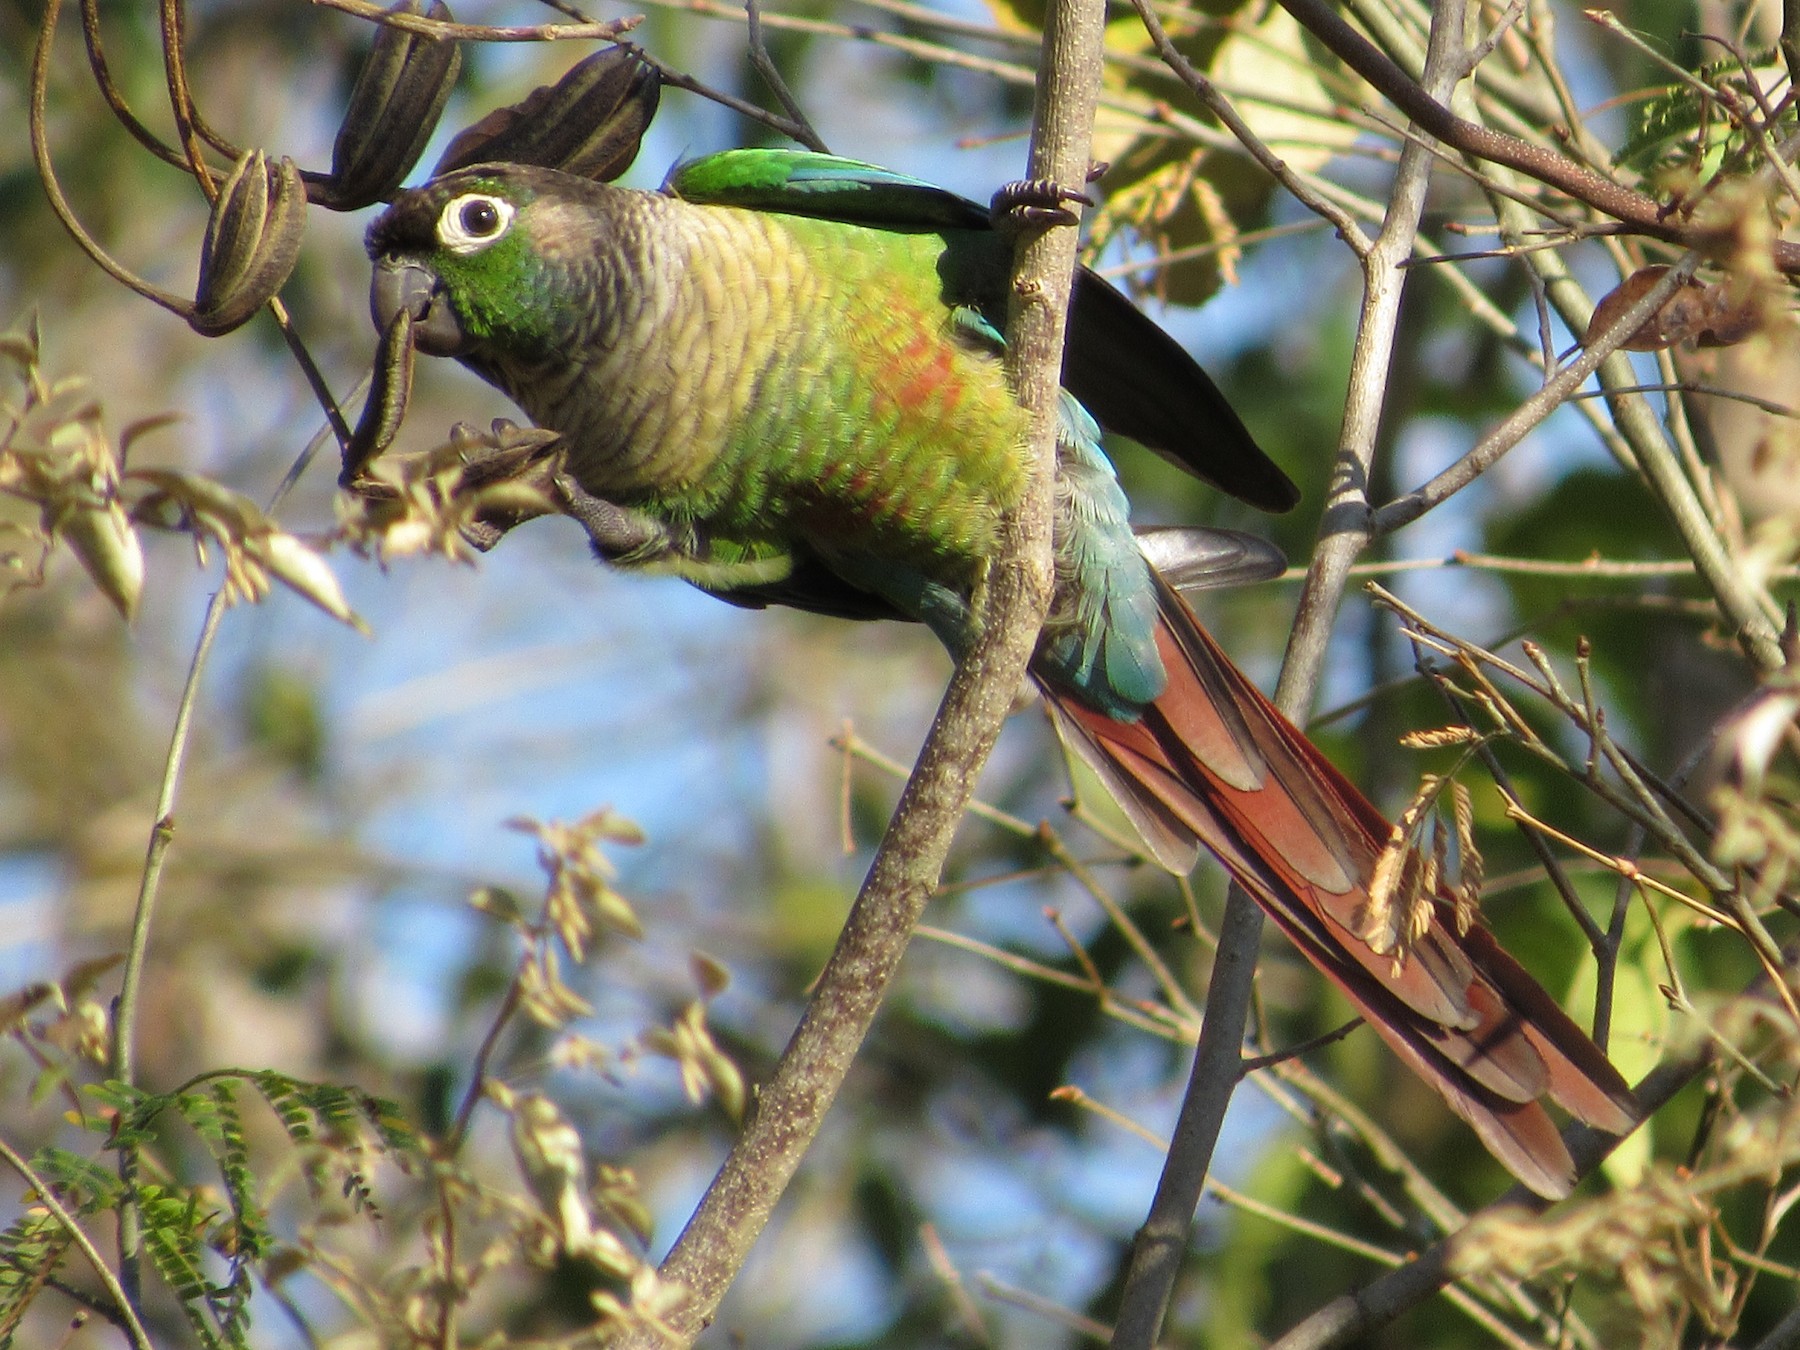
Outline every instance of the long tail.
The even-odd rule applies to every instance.
[[[1550,1199],[1566,1196],[1576,1180],[1574,1164],[1541,1100],[1547,1096],[1578,1119],[1608,1133],[1626,1134],[1642,1116],[1630,1089],[1599,1049],[1479,922],[1459,935],[1448,900],[1438,899],[1430,930],[1409,951],[1400,969],[1357,935],[1371,874],[1391,831],[1382,815],[1231,663],[1176,593],[1162,584],[1157,640],[1169,688],[1135,724],[1116,721],[1044,686],[1064,740],[1098,772],[1164,864],[1179,872],[1192,868],[1200,845],[1212,852],[1309,959],[1338,985],[1389,1045],[1473,1127],[1486,1146],[1521,1182]]]

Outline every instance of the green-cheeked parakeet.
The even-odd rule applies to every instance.
[[[730,602],[925,621],[954,652],[970,640],[970,599],[995,547],[997,520],[1024,490],[1026,420],[1003,374],[1001,331],[1012,245],[982,207],[912,178],[822,154],[745,149],[682,165],[658,192],[628,190],[547,169],[501,163],[467,167],[400,194],[368,232],[376,323],[410,311],[418,350],[459,359],[563,440],[570,507],[610,562],[671,570]],[[1190,472],[1265,510],[1291,507],[1297,495],[1187,353],[1104,281],[1082,270],[1074,290],[1065,363],[1055,520],[1056,594],[1032,670],[1065,739],[1098,772],[1165,866],[1185,872],[1207,848],[1520,1180],[1546,1196],[1567,1194],[1576,1173],[1541,1098],[1610,1133],[1630,1130],[1640,1114],[1629,1089],[1598,1048],[1478,922],[1461,932],[1446,898],[1400,964],[1358,934],[1390,823],[1229,662],[1161,572],[1231,567],[1181,532],[1140,545],[1095,423],[1142,443]]]

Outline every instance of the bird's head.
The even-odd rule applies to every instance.
[[[487,348],[523,352],[555,345],[554,315],[546,311],[546,259],[537,239],[547,187],[544,171],[509,165],[480,165],[457,171],[401,193],[367,231],[366,246],[374,265],[370,311],[377,327],[384,330],[402,308],[413,314],[415,346],[431,356],[469,356]]]

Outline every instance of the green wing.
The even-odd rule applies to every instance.
[[[880,167],[816,152],[773,149],[738,149],[714,154],[676,167],[664,185],[667,192],[689,202],[810,216],[887,228],[989,229],[989,212],[955,193]]]
[[[1065,386],[1103,427],[1140,443],[1187,472],[1259,508],[1286,511],[1299,499],[1293,483],[1262,451],[1219,390],[1183,348],[1116,289],[1085,267],[1077,272],[1063,372]],[[878,166],[809,151],[742,149],[717,153],[677,167],[664,190],[689,202],[816,217],[879,228],[992,233],[989,210],[945,189]],[[986,259],[992,244],[975,251],[981,294],[957,299],[975,304],[962,320],[978,312],[996,339],[1005,307],[1006,277],[1001,266]]]

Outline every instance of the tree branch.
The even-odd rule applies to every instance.
[[[1512,168],[1626,225],[1632,232],[1688,248],[1701,242],[1681,214],[1554,151],[1459,117],[1322,0],[1279,0],[1293,18],[1422,129],[1454,149],[1488,162]],[[1773,264],[1784,273],[1800,272],[1800,242],[1776,241],[1772,247]]]
[[[1024,675],[1051,595],[1051,490],[1062,340],[1078,245],[1073,227],[1040,230],[1020,242],[1009,322],[1009,373],[1032,420],[1035,466],[1028,496],[1003,523],[1002,546],[975,604],[981,635],[962,656],[896,812],[811,1000],[772,1077],[759,1093],[753,1117],[658,1273],[685,1290],[683,1301],[663,1318],[682,1344],[706,1327],[811,1143],[871,1024],[925,905],[934,892],[955,830]],[[1097,0],[1059,0],[1047,13],[1028,176],[1076,187],[1085,182],[1093,113],[1100,82],[1104,12]],[[649,1348],[669,1343],[664,1333],[647,1325],[614,1340],[616,1346]]]

